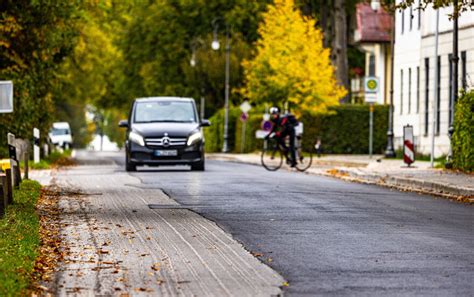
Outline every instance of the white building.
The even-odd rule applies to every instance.
[[[453,48],[453,23],[448,16],[453,11],[452,7],[439,10],[439,27],[438,58],[435,54],[436,10],[429,8],[423,11],[413,8],[397,11],[395,21],[396,33],[394,55],[394,134],[395,147],[399,149],[402,147],[403,127],[408,124],[414,127],[416,151],[425,154],[431,154],[431,137],[433,133],[433,104],[437,104],[438,110],[436,114],[435,137],[435,157],[448,154],[449,142],[448,130],[450,122],[451,91],[453,75],[450,60]],[[468,11],[462,13],[459,19],[459,84],[459,89],[472,89],[474,85],[474,11]],[[439,64],[439,76],[435,78],[435,67]],[[435,103],[435,92],[439,94],[439,100]],[[435,79],[439,84],[439,88],[435,90]]]

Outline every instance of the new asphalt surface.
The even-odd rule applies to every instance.
[[[346,182],[330,178],[285,171],[269,172],[261,167],[220,161],[208,161],[206,172],[191,172],[187,167],[140,168],[138,172],[131,174],[148,187],[160,189],[180,204],[215,222],[263,261],[281,274],[290,283],[284,292],[290,296],[339,296],[343,295],[374,296],[472,296],[474,289],[474,210],[472,206],[424,195],[401,192],[380,187]],[[120,165],[124,164],[123,154],[110,157]]]

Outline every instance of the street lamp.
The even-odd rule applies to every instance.
[[[393,139],[394,135],[393,130],[393,103],[394,85],[393,80],[394,82],[394,51],[395,29],[395,15],[396,14],[392,13],[392,26],[390,42],[391,52],[391,70],[390,91],[389,114],[388,120],[387,141],[387,146],[385,152],[385,157],[394,157],[396,156],[394,148]],[[380,8],[380,0],[372,0],[370,4],[374,12],[378,12]]]
[[[197,65],[196,52],[198,45],[202,45],[204,43],[198,38],[194,38],[191,43],[191,47],[192,53],[190,61],[190,66],[194,68]],[[200,116],[201,120],[204,119],[205,108],[204,87],[203,81],[201,78],[201,86],[200,111]]]
[[[230,32],[229,27],[226,23],[226,46],[225,51],[226,49],[225,68],[225,108],[224,131],[224,138],[222,152],[226,153],[229,152],[228,141],[228,128],[229,106],[229,91],[230,69],[230,53],[231,49],[230,42]],[[213,41],[211,45],[212,49],[217,51],[221,47],[217,37],[218,29],[218,25],[217,21],[220,19],[214,19],[212,23],[214,28],[213,35]]]
[[[453,52],[451,60],[452,65],[453,69],[453,80],[451,98],[452,98],[450,103],[451,111],[451,120],[449,124],[448,132],[450,141],[449,149],[447,159],[445,165],[446,168],[452,168],[453,164],[452,163],[453,156],[452,145],[452,138],[454,131],[454,125],[453,127],[454,119],[454,115],[455,105],[457,101],[458,97],[458,63],[459,59],[458,54],[458,21],[459,13],[458,0],[453,0]]]

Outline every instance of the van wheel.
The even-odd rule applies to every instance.
[[[129,172],[133,172],[137,170],[136,166],[137,165],[129,161],[128,155],[126,158],[126,165],[125,163],[126,171]]]
[[[205,171],[205,163],[204,158],[203,160],[199,161],[201,162],[193,163],[191,166],[191,170],[194,171]]]

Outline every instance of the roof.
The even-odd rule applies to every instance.
[[[378,11],[374,11],[371,7],[369,3],[360,3],[356,5],[356,15],[357,27],[354,38],[355,42],[364,43],[381,43],[390,42],[392,25],[392,16],[388,13],[381,6]]]
[[[177,97],[168,97],[164,96],[162,97],[148,97],[138,98],[134,100],[137,102],[143,102],[162,101],[184,101],[188,102],[190,101],[194,101],[194,99],[193,98]]]

